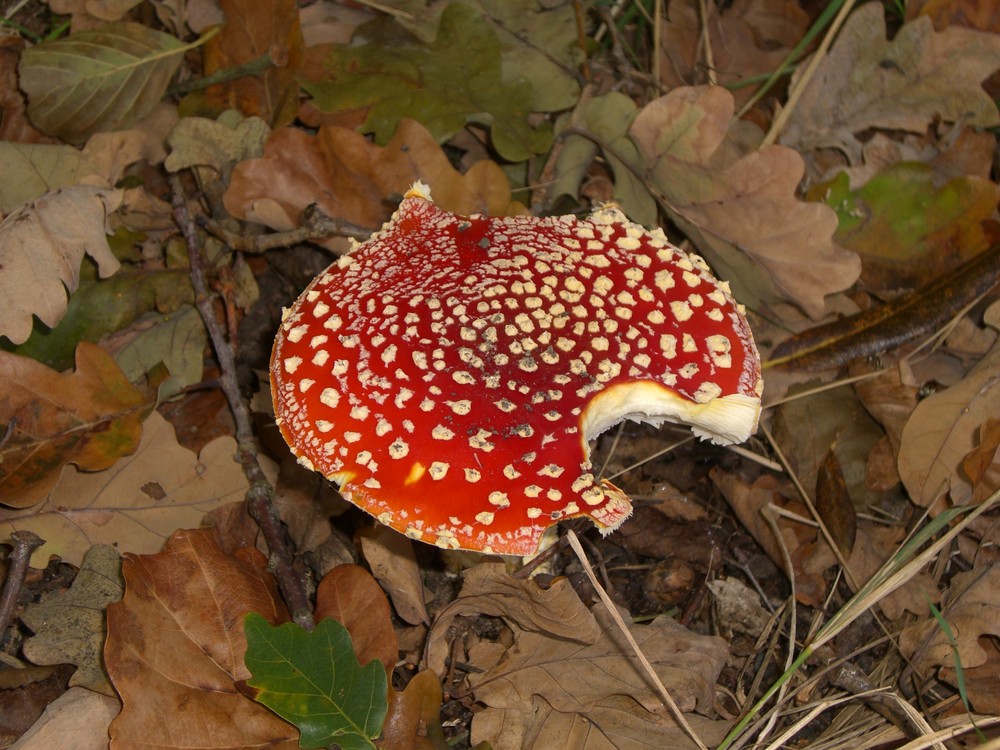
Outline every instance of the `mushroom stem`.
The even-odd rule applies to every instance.
[[[179,178],[175,175],[170,177],[172,193],[173,216],[184,237],[189,257],[190,269],[189,273],[195,293],[197,307],[207,330],[220,367],[220,383],[236,423],[237,454],[233,457],[241,466],[250,485],[246,495],[248,511],[260,527],[270,554],[269,563],[294,621],[307,630],[311,630],[315,625],[311,607],[304,584],[294,569],[294,554],[287,541],[287,534],[273,507],[274,490],[260,466],[253,442],[253,434],[249,409],[239,390],[236,378],[235,356],[232,347],[216,317],[202,267],[202,256],[196,227],[187,207],[187,197]]]

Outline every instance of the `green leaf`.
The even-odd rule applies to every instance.
[[[303,81],[303,88],[313,96],[315,105],[326,112],[369,107],[362,131],[373,133],[379,146],[388,143],[402,118],[413,118],[422,124],[440,141],[446,140],[470,122],[490,126],[493,146],[501,157],[516,163],[548,149],[553,139],[549,127],[531,128],[528,119],[533,99],[532,83],[522,78],[505,84],[501,77],[501,49],[499,40],[479,14],[463,5],[451,5],[443,12],[435,42],[426,45],[413,38],[397,46],[374,44],[327,47],[320,63],[322,77]]]
[[[160,101],[185,52],[196,45],[184,45],[174,37],[132,22],[115,22],[93,30],[79,32],[55,41],[45,42],[24,51],[19,68],[19,82],[28,99],[28,115],[35,126],[47,133],[78,144],[98,131],[127,129],[146,114]]]
[[[244,662],[254,676],[245,683],[256,690],[255,699],[301,730],[300,746],[304,748],[325,748],[335,743],[345,750],[375,749],[374,739],[379,734],[387,712],[387,681],[385,669],[377,659],[362,667],[358,663],[348,631],[336,619],[323,619],[311,633],[291,622],[275,627],[257,613],[250,612],[245,618],[244,627],[248,646]]]

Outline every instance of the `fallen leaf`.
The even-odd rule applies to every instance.
[[[719,85],[740,84],[751,78],[774,71],[804,35],[809,25],[809,16],[795,0],[737,0],[731,4],[707,8],[708,17],[703,19],[697,0],[671,3],[664,21],[658,62],[661,80],[667,88],[706,83],[707,67],[702,57],[706,46],[712,51],[712,72]],[[738,103],[742,104],[756,91],[756,86],[743,85],[733,91]]]
[[[849,188],[847,175],[842,172],[829,183],[814,188],[837,213],[839,222],[836,237],[837,242],[861,255],[863,265],[861,279],[866,289],[876,294],[911,289],[933,282],[984,251],[990,244],[989,234],[984,224],[992,215],[1000,195],[997,185],[985,179],[971,176],[957,177],[938,185],[933,167],[919,162],[901,162],[888,167],[854,191]]]
[[[0,333],[16,344],[24,343],[32,331],[32,314],[48,326],[55,326],[66,311],[67,295],[78,287],[81,260],[87,254],[96,262],[100,276],[106,277],[116,272],[120,265],[108,246],[105,230],[106,217],[119,206],[123,192],[79,185],[47,193],[34,202],[24,205],[7,216],[0,225],[0,266],[5,270],[0,279],[0,295],[4,300],[0,313]]]
[[[360,666],[346,628],[333,618],[321,619],[311,632],[290,621],[275,626],[255,612],[250,612],[244,620],[247,647],[244,660],[253,677],[245,681],[253,698],[266,706],[300,730],[299,748],[327,748],[334,746],[347,750],[361,750],[374,747],[372,740],[378,735],[387,710],[387,688],[386,673],[376,659]]]
[[[35,664],[75,664],[77,668],[70,680],[70,686],[81,686],[113,697],[115,694],[106,676],[103,664],[103,647],[106,635],[105,609],[110,603],[121,600],[124,591],[119,554],[107,545],[95,545],[86,553],[79,571],[68,591],[45,594],[39,602],[29,605],[21,615],[21,620],[35,634],[23,643],[24,655]]]
[[[900,649],[920,678],[925,678],[938,669],[941,678],[954,685],[959,684],[955,672],[955,660],[959,661],[965,674],[971,672],[977,677],[965,685],[974,711],[994,712],[1000,709],[1000,695],[997,691],[996,670],[1000,663],[1000,656],[992,642],[1000,633],[998,613],[1000,609],[1000,567],[988,566],[958,573],[952,579],[940,613],[948,624],[954,637],[954,647],[935,618],[926,618],[904,629],[900,638]],[[976,669],[986,667],[977,674]]]
[[[582,9],[569,2],[551,3],[544,0],[455,0],[476,13],[487,23],[500,42],[502,81],[512,82],[522,79],[545,83],[533,87],[532,111],[551,112],[569,109],[575,105],[579,96],[581,76],[576,72],[583,60],[577,22]],[[444,9],[456,2],[420,5],[418,14],[393,19],[401,26],[412,31],[422,40],[429,43],[435,39]]]
[[[643,107],[632,124],[629,134],[639,147],[642,159],[638,166],[664,201],[664,206],[719,274],[733,285],[735,295],[745,304],[754,308],[784,300],[792,301],[815,319],[825,312],[824,296],[846,289],[857,279],[862,267],[856,254],[833,243],[837,217],[827,206],[799,201],[795,193],[806,169],[801,156],[787,147],[771,146],[742,155],[724,140],[733,123],[734,99],[722,86],[677,89]]]
[[[148,313],[136,321],[132,326],[139,329],[136,334],[117,354],[116,360],[128,379],[133,382],[138,382],[158,365],[164,365],[169,373],[168,382],[160,384],[157,397],[161,402],[175,396],[186,388],[202,381],[205,349],[207,345],[207,334],[199,313],[193,306],[185,305],[172,314]]]
[[[506,571],[503,562],[483,562],[466,571],[462,589],[457,598],[438,613],[427,639],[427,665],[434,673],[443,674],[450,644],[445,634],[455,617],[467,615],[485,615],[501,617],[526,632],[544,633],[546,637],[563,639],[578,645],[593,643],[599,638],[601,631],[598,623],[584,605],[566,578],[558,579],[546,590],[532,580],[512,578]]]
[[[488,740],[494,748],[525,747],[553,747],[537,738],[539,732],[554,740],[549,722],[559,720],[562,727],[577,725],[575,735],[582,729],[613,736],[619,733],[626,736],[637,728],[648,738],[651,724],[659,729],[659,747],[687,747],[693,745],[671,718],[618,627],[601,604],[592,610],[601,632],[590,646],[536,631],[524,631],[512,624],[515,632],[514,643],[494,665],[473,661],[479,669],[468,674],[474,697],[488,707],[473,717],[472,741]],[[715,700],[715,682],[728,657],[728,647],[722,638],[694,634],[670,618],[662,615],[646,625],[630,625],[631,634],[680,709],[686,713],[711,711]],[[586,746],[576,740],[572,747]]]
[[[251,677],[243,661],[246,645],[242,619],[247,612],[255,612],[271,623],[286,622],[288,617],[261,554],[250,551],[244,556],[225,556],[216,546],[209,531],[176,531],[160,553],[152,555],[124,554],[125,598],[108,607],[108,638],[104,653],[111,681],[122,699],[123,709],[110,726],[111,750],[127,750],[138,747],[168,750],[190,747],[233,750],[260,745],[291,750],[297,748],[298,732],[261,705],[239,693],[234,682]]]
[[[32,564],[43,569],[50,555],[56,555],[78,566],[88,548],[97,543],[114,545],[120,552],[152,553],[159,549],[176,528],[199,527],[206,513],[214,508],[244,498],[248,485],[241,468],[234,459],[238,447],[232,437],[217,437],[197,455],[177,443],[172,426],[154,411],[142,426],[142,440],[134,454],[103,472],[83,472],[69,467],[42,505],[18,511],[0,511],[0,537],[19,529],[33,530],[48,542],[33,552]],[[262,457],[261,462],[267,474],[273,479],[273,464]]]
[[[226,208],[236,218],[261,223],[282,231],[298,226],[303,209],[314,203],[326,215],[376,230],[388,217],[393,207],[386,199],[402,195],[417,179],[430,186],[436,205],[461,216],[479,212],[498,216],[517,211],[516,204],[512,204],[509,184],[498,164],[481,160],[463,175],[457,172],[430,133],[416,121],[404,120],[387,146],[378,147],[359,134],[345,128],[323,125],[314,136],[293,128],[278,129],[268,138],[263,158],[238,163],[224,197]],[[343,250],[344,238],[334,238],[331,244]]]
[[[316,593],[315,617],[317,621],[327,618],[333,618],[343,625],[349,634],[359,663],[364,666],[375,660],[380,661],[385,673],[391,675],[398,657],[398,643],[392,625],[389,604],[377,583],[367,571],[356,565],[341,565],[330,571],[319,584]]]
[[[429,624],[430,620],[424,601],[424,585],[411,540],[387,527],[380,525],[374,528],[362,530],[359,535],[363,555],[373,574],[388,594],[399,617],[410,625]]]
[[[31,506],[44,498],[57,483],[63,467],[71,462],[85,471],[98,471],[112,466],[118,459],[135,451],[139,444],[143,420],[152,405],[149,397],[129,383],[109,355],[95,345],[83,343],[77,348],[76,369],[73,373],[59,373],[31,360],[0,351],[0,423],[14,426],[11,435],[0,450],[0,496],[5,505],[20,508]]]
[[[888,526],[861,520],[858,525],[857,541],[847,562],[855,580],[861,585],[868,581],[899,549],[907,536],[906,529],[901,526]],[[940,593],[929,570],[923,570],[910,577],[904,584],[881,599],[878,606],[888,620],[896,621],[908,611],[922,618],[929,616],[928,602],[936,603],[940,601]]]
[[[27,144],[32,143],[48,143],[50,138],[34,127],[26,116],[26,103],[17,81],[17,66],[22,52],[28,44],[20,34],[7,34],[0,38],[0,142]]]
[[[962,467],[973,488],[973,504],[982,502],[1000,487],[1000,420],[990,417],[980,428],[979,442],[975,449],[963,458]]]
[[[163,165],[169,172],[177,172],[190,167],[208,167],[216,171],[225,183],[229,183],[233,167],[241,161],[262,157],[264,150],[264,145],[271,131],[265,121],[258,117],[231,117],[225,112],[218,120],[196,117],[187,117],[180,120],[168,136],[169,153]]]
[[[425,670],[415,674],[402,692],[389,688],[389,707],[377,744],[379,750],[447,750],[451,746],[446,742],[440,716],[443,697],[439,678],[431,671]],[[488,748],[479,748],[476,750],[491,750]]]
[[[247,65],[267,54],[273,63],[257,75],[247,75],[211,86],[205,91],[194,94],[184,106],[188,111],[207,109],[214,117],[229,109],[237,109],[246,116],[258,117],[272,127],[285,125],[294,120],[298,108],[299,86],[296,77],[302,64],[304,47],[297,5],[293,0],[220,0],[219,5],[224,15],[224,21],[218,34],[207,41],[203,50],[205,75]]]
[[[28,99],[28,114],[33,123],[45,132],[78,144],[99,131],[127,129],[150,112],[161,99],[185,52],[198,44],[185,45],[172,36],[134,22],[120,21],[93,30],[81,31],[59,39],[43,42],[25,50],[19,68],[19,82]]]
[[[788,575],[781,546],[762,514],[767,507],[773,505],[809,519],[808,511],[802,504],[787,500],[780,494],[777,480],[772,475],[764,475],[750,485],[717,469],[710,471],[711,480],[721,492],[741,523],[778,567]],[[837,562],[834,553],[819,536],[816,528],[784,517],[776,517],[776,523],[781,535],[781,540],[791,560],[794,570],[796,600],[808,606],[821,606],[827,589],[824,572]]]
[[[313,96],[313,104],[326,112],[368,108],[362,131],[374,134],[376,143],[383,146],[391,140],[401,120],[408,118],[420,121],[439,142],[447,139],[471,122],[489,127],[492,145],[504,160],[519,162],[546,151],[551,144],[551,131],[544,125],[533,127],[528,118],[533,100],[533,86],[525,78],[506,84],[500,73],[500,42],[478,11],[453,3],[443,11],[435,41],[427,45],[416,39],[390,46],[374,43],[345,46],[319,45],[308,50],[314,63],[303,72],[303,88]]]
[[[36,200],[49,191],[85,183],[94,187],[112,188],[123,175],[125,169],[142,157],[143,137],[136,129],[115,133],[99,133],[90,138],[83,150],[62,144],[45,144],[0,142],[0,160],[4,165],[5,180],[0,185],[0,214],[6,214],[25,203]]]
[[[912,501],[923,507],[928,507],[944,492],[949,492],[952,504],[961,505],[971,502],[972,488],[961,467],[962,460],[973,450],[980,427],[989,416],[1000,413],[1000,382],[997,377],[1000,366],[1000,345],[995,345],[967,374],[961,381],[924,399],[916,406],[902,433],[898,461],[900,475]],[[997,320],[989,316],[1000,313],[1000,305],[994,303],[987,315],[987,322],[997,328]]]
[[[108,726],[119,712],[121,705],[117,697],[108,697],[82,687],[73,687],[64,693],[49,704],[39,719],[11,746],[11,750],[108,750]]]
[[[1000,36],[954,27],[935,33],[929,18],[924,17],[905,23],[890,40],[886,40],[885,8],[877,4],[864,4],[850,14],[825,58],[821,61],[790,117],[780,141],[801,151],[822,148],[840,149],[846,153],[851,164],[861,163],[861,144],[856,135],[870,128],[922,133],[938,118],[948,122],[960,121],[981,127],[1000,125],[1000,112],[979,83],[1000,66]],[[802,65],[793,80],[805,69]]]

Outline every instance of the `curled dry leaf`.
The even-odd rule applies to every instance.
[[[411,540],[386,526],[380,525],[374,528],[362,530],[359,535],[363,555],[373,574],[388,594],[399,617],[411,625],[426,624],[430,621],[425,604],[423,582]]]
[[[789,120],[781,141],[801,151],[826,147],[844,150],[853,165],[861,162],[861,144],[855,135],[870,128],[922,133],[938,118],[948,122],[960,121],[986,128],[1000,124],[997,106],[979,84],[1000,66],[1000,36],[954,27],[936,33],[929,18],[923,17],[906,23],[889,42],[886,38],[885,9],[881,4],[864,4],[852,13],[840,31],[832,48],[817,68]]]
[[[122,191],[77,185],[47,193],[32,203],[24,205],[4,218],[0,226],[0,296],[5,302],[0,308],[0,336],[5,336],[16,344],[24,343],[32,332],[32,314],[49,327],[55,326],[66,312],[68,294],[76,289],[80,279],[80,264],[86,254],[96,262],[101,278],[116,273],[120,265],[108,246],[105,225],[107,216],[117,209],[122,199]]]
[[[85,471],[98,471],[110,467],[120,458],[137,450],[142,430],[142,419],[152,406],[152,398],[134,387],[107,353],[96,345],[84,343],[77,348],[75,372],[58,373],[33,360],[0,351],[0,423],[13,427],[0,452],[0,502],[16,508],[25,508],[41,501],[56,485],[64,467],[71,462]]]
[[[154,555],[124,555],[123,567],[127,590],[123,600],[108,607],[108,639],[104,651],[109,674],[124,706],[110,728],[112,750],[195,747],[233,750],[260,745],[291,750],[297,747],[298,732],[263,706],[239,693],[234,683],[251,677],[242,660],[246,646],[242,616],[253,610],[275,625],[288,619],[262,555],[252,549],[232,557],[222,554],[208,530],[188,531],[176,531],[162,551]]]
[[[942,679],[954,685],[959,684],[955,669],[956,659],[962,666],[964,683],[974,711],[989,713],[1000,711],[1000,694],[997,690],[996,674],[1000,664],[1000,653],[995,644],[1000,632],[1000,567],[988,566],[956,574],[952,580],[941,613],[953,634],[957,655],[947,634],[935,618],[927,618],[905,629],[900,638],[901,649],[921,680],[937,669]]]
[[[469,654],[478,668],[468,676],[475,698],[488,707],[473,717],[472,742],[487,741],[495,748],[555,747],[554,726],[587,727],[611,746],[634,747],[642,744],[615,745],[633,732],[641,737],[659,736],[659,747],[686,748],[694,744],[673,722],[617,625],[601,604],[592,610],[601,632],[596,641],[588,645],[550,636],[544,632],[523,631],[514,625],[514,644],[494,663],[476,663],[476,649]],[[724,639],[694,634],[669,617],[660,616],[647,625],[630,626],[632,635],[682,712],[708,712],[715,704],[714,684],[729,655]],[[708,728],[714,736],[726,722],[699,722],[696,727]],[[488,648],[491,659],[496,649]]]
[[[337,126],[322,126],[313,137],[298,129],[280,128],[267,140],[263,157],[237,164],[224,199],[227,210],[236,218],[261,223],[281,231],[297,227],[303,210],[314,202],[325,215],[375,230],[389,217],[394,205],[386,199],[401,195],[417,180],[431,185],[436,204],[454,213],[503,215],[518,211],[518,204],[512,204],[509,183],[497,163],[480,161],[462,175],[456,171],[433,137],[421,124],[404,119],[386,147],[378,147],[356,132]],[[343,237],[326,241],[332,249],[344,249]]]
[[[102,472],[84,472],[68,467],[44,504],[18,511],[0,511],[0,539],[17,529],[30,529],[48,541],[34,552],[32,560],[36,567],[44,567],[50,554],[58,554],[66,562],[79,565],[85,552],[95,543],[111,544],[123,552],[152,553],[159,549],[175,529],[198,527],[207,512],[219,506],[242,499],[248,486],[240,466],[233,460],[237,443],[230,437],[216,438],[196,454],[178,444],[172,426],[155,411],[142,426],[142,439],[133,455]],[[273,478],[273,464],[262,459],[265,471]]]
[[[642,154],[641,168],[671,214],[722,278],[730,280],[738,298],[751,307],[789,299],[815,319],[825,312],[824,296],[846,289],[859,277],[861,266],[858,256],[832,242],[838,219],[830,207],[799,201],[795,193],[806,169],[801,155],[783,146],[771,146],[742,155],[736,144],[726,141],[733,121],[734,99],[723,87],[679,87],[641,109],[629,132]]]
[[[927,508],[944,492],[949,492],[953,503],[965,504],[971,501],[973,489],[961,465],[966,456],[975,449],[980,427],[989,416],[1000,413],[1000,382],[997,377],[1000,366],[1000,344],[995,346],[972,368],[961,381],[924,399],[916,406],[902,433],[898,461],[900,475],[912,501]],[[987,321],[996,328],[996,322],[988,316],[1000,312],[996,303],[987,314]]]
[[[501,617],[524,631],[543,633],[550,637],[566,639],[578,644],[592,644],[600,635],[600,627],[592,614],[588,611],[567,579],[558,579],[547,589],[542,589],[535,581],[511,578],[502,562],[484,562],[466,571],[463,587],[458,597],[438,614],[427,639],[427,664],[430,669],[440,674],[444,673],[449,644],[445,634],[455,617],[480,614]]]

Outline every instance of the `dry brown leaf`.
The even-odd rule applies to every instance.
[[[643,154],[643,168],[652,184],[664,197],[667,208],[717,272],[731,282],[738,298],[751,307],[789,299],[814,318],[824,315],[826,295],[846,289],[858,278],[862,267],[857,255],[832,243],[837,224],[836,214],[826,205],[797,201],[796,190],[804,174],[804,163],[800,154],[781,146],[771,146],[742,155],[735,144],[725,141],[733,123],[734,103],[732,95],[722,87],[679,88],[645,106],[634,120],[629,133]]]
[[[0,225],[0,296],[5,302],[0,308],[0,336],[5,336],[16,344],[23,343],[32,332],[32,315],[36,316],[49,327],[54,327],[65,313],[69,294],[77,288],[81,262],[86,254],[96,262],[101,278],[116,273],[120,265],[108,246],[105,227],[107,216],[118,208],[123,192],[80,185],[50,192],[10,213]]]
[[[79,565],[85,552],[96,542],[112,545],[122,552],[150,553],[159,549],[174,530],[199,526],[205,514],[215,507],[242,499],[248,486],[240,466],[235,462],[236,444],[232,437],[216,438],[197,455],[177,443],[173,428],[155,411],[143,424],[141,441],[135,453],[103,472],[81,472],[69,466],[43,505],[19,511],[0,511],[0,538],[15,530],[26,529],[38,534],[48,542],[33,553],[32,565],[43,568],[49,555],[57,555],[71,564]],[[262,459],[266,472],[273,476],[272,463]]]
[[[972,500],[972,487],[961,466],[965,457],[975,449],[980,427],[989,416],[1000,414],[1000,383],[996,377],[1000,367],[1000,345],[996,345],[957,384],[931,395],[916,406],[902,433],[898,461],[900,475],[912,501],[927,508],[944,492],[949,492],[953,503],[966,504]],[[1000,303],[995,303],[986,313],[987,323],[998,328],[996,316],[1000,316]]]
[[[698,0],[671,1],[664,24],[659,59],[660,79],[669,90],[679,86],[706,83],[707,69],[701,56],[705,54],[703,28],[707,26],[714,72],[718,83],[722,85],[738,83],[758,74],[769,73],[777,68],[808,28],[809,17],[795,0],[739,0],[727,5],[707,5],[709,16],[707,24],[702,22]],[[734,91],[738,103],[744,103],[755,91],[755,86],[745,86]]]
[[[443,696],[439,679],[432,671],[425,670],[414,675],[402,693],[390,687],[388,694],[389,707],[378,741],[379,750],[440,750],[442,745],[437,743],[428,736],[432,728],[443,738],[440,715]]]
[[[978,446],[962,460],[962,467],[973,488],[973,504],[982,502],[1000,487],[1000,419],[990,417],[981,427]]]
[[[785,566],[781,548],[762,512],[767,506],[772,505],[793,512],[802,517],[809,518],[808,510],[799,503],[787,500],[779,492],[778,480],[766,474],[751,485],[714,468],[709,474],[712,480],[722,493],[742,524],[757,541],[776,565],[784,572]],[[837,561],[833,552],[825,542],[821,540],[815,527],[781,517],[776,521],[794,569],[794,589],[797,600],[809,606],[822,606],[827,587],[823,573]]]
[[[996,678],[1000,657],[995,641],[1000,634],[1000,567],[989,566],[955,574],[940,612],[949,625],[957,647],[957,656],[967,676],[971,671],[974,678],[967,682],[966,687],[974,710],[988,712],[1000,711],[1000,694]],[[946,633],[935,618],[927,618],[905,629],[900,636],[900,646],[903,654],[909,658],[914,670],[924,678],[939,667],[941,677],[952,684],[957,684],[955,669],[956,654]]]
[[[392,625],[389,604],[380,587],[367,571],[357,565],[341,565],[330,571],[317,586],[315,616],[317,621],[330,617],[340,622],[350,633],[355,653],[360,664],[364,666],[374,659],[380,660],[390,677],[398,657],[398,643]]]
[[[387,592],[399,617],[411,625],[431,622],[424,601],[424,585],[411,540],[388,527],[380,525],[374,528],[363,530],[359,535],[363,555],[375,577]]]
[[[298,106],[299,86],[296,79],[303,57],[303,42],[297,4],[292,0],[219,0],[225,18],[219,34],[211,38],[204,46],[204,71],[206,75],[241,66],[268,55],[273,64],[257,75],[246,75],[211,87],[194,97],[217,114],[229,109],[237,109],[247,116],[259,117],[273,127],[285,125],[295,119]]]
[[[446,633],[455,617],[480,614],[502,617],[524,631],[542,633],[546,636],[569,640],[576,644],[591,644],[601,635],[599,625],[572,587],[567,579],[558,579],[547,589],[542,589],[535,581],[510,577],[502,562],[483,562],[466,571],[463,587],[458,597],[450,604],[439,612],[427,639],[427,664],[432,671],[443,675],[450,645]]]
[[[295,750],[299,731],[237,690],[234,683],[251,677],[242,660],[246,649],[242,618],[249,611],[257,612],[274,625],[289,620],[261,554],[253,550],[233,557],[221,553],[208,530],[190,531],[176,531],[162,551],[154,555],[124,555],[123,568],[127,588],[124,600],[109,607],[105,657],[110,677],[123,702],[123,709],[110,727],[111,750],[200,748],[221,750],[262,746]]]
[[[897,551],[906,536],[905,529],[901,527],[878,525],[862,520],[859,525],[857,542],[847,562],[855,580],[862,586]],[[928,601],[936,603],[941,599],[933,578],[928,571],[921,571],[912,577],[902,586],[881,599],[879,606],[887,619],[895,621],[907,611],[922,617],[929,616]]]
[[[11,746],[11,750],[108,750],[108,726],[120,710],[121,705],[118,699],[99,694],[82,687],[75,687],[68,690],[47,706],[41,717]]]
[[[17,508],[28,507],[42,500],[58,482],[62,468],[71,463],[88,471],[106,469],[123,456],[136,450],[141,435],[143,418],[152,405],[152,395],[144,393],[130,383],[109,354],[95,344],[81,343],[76,350],[76,368],[73,372],[59,373],[32,359],[0,351],[0,424],[12,426],[0,451],[0,503]]]
[[[870,128],[923,133],[937,119],[988,127],[1000,124],[1000,112],[979,83],[1000,66],[1000,36],[954,27],[935,33],[929,18],[919,18],[905,24],[890,41],[886,40],[885,9],[881,4],[863,4],[850,15],[825,59],[818,66],[789,120],[780,140],[801,151],[829,147],[844,151],[852,164],[861,163],[861,144],[855,135]]]
[[[18,87],[17,67],[21,53],[27,44],[19,34],[5,34],[0,39],[0,142],[21,143],[50,143],[55,141],[35,128],[28,119],[25,112],[26,106],[24,95]]]
[[[234,170],[232,180],[224,199],[227,210],[236,218],[261,223],[281,231],[298,226],[303,209],[314,203],[327,215],[363,227],[378,228],[392,212],[392,196],[400,197],[418,179],[429,185],[436,204],[456,214],[484,213],[501,215],[518,211],[516,204],[512,204],[509,183],[497,163],[481,160],[463,175],[454,170],[438,143],[420,123],[404,119],[386,147],[378,147],[353,130],[334,126],[322,126],[314,137],[298,129],[284,128],[274,131],[267,142],[263,158],[241,162]],[[344,249],[340,238],[326,243],[333,249]]]
[[[694,744],[676,726],[622,634],[602,604],[592,610],[602,633],[590,646],[558,638],[542,632],[523,631],[514,626],[514,643],[495,664],[483,663],[473,648],[469,656],[482,671],[470,672],[469,679],[475,698],[488,707],[473,718],[473,742],[488,740],[494,748],[554,748],[554,722],[564,731],[573,726],[574,741],[566,747],[584,747],[575,738],[585,739],[589,733],[605,736],[605,747],[618,747],[612,737],[633,732],[648,738],[659,732],[661,747],[687,747]],[[714,684],[729,655],[724,639],[694,634],[670,618],[662,615],[647,625],[630,626],[632,635],[682,712],[709,712],[715,704]],[[493,647],[487,647],[490,658],[497,656]]]

